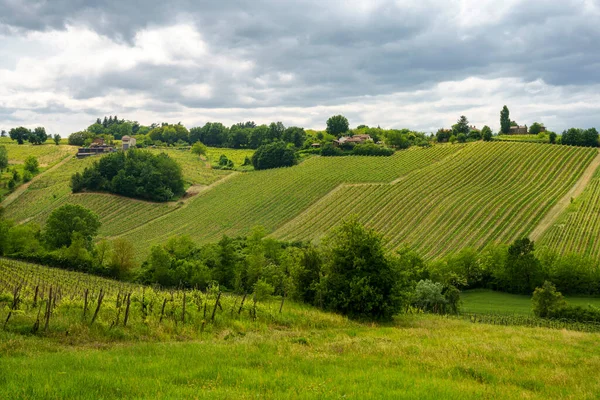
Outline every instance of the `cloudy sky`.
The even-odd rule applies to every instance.
[[[181,122],[190,127],[217,120],[228,124],[248,120],[264,123],[275,121],[322,130],[329,115],[341,113],[348,117],[352,126],[363,124],[431,131],[453,124],[462,113],[478,126],[487,124],[497,131],[501,106],[507,103],[513,119],[520,123],[542,122],[557,132],[569,127],[600,127],[600,0],[445,0],[350,0],[248,0],[0,0],[0,128],[44,125],[50,133],[66,134],[82,129],[103,115],[113,115],[147,124],[154,122]]]

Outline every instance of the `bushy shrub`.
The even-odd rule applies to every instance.
[[[458,142],[461,143],[465,143],[467,140],[467,136],[463,133],[459,133],[456,137]]]
[[[252,163],[255,169],[259,170],[282,167],[287,167],[295,165],[297,161],[294,149],[287,146],[282,142],[275,142],[260,146],[252,156]]]
[[[25,161],[24,164],[24,169],[32,174],[38,173],[39,169],[39,164],[37,158],[33,156],[28,156]]]
[[[532,298],[533,311],[536,316],[544,318],[562,308],[566,305],[565,301],[561,293],[557,291],[555,287],[551,282],[545,281],[542,287],[535,288]]]
[[[94,163],[92,167],[86,168],[82,174],[76,174],[72,176],[71,185],[74,193],[85,189],[93,191],[106,191],[124,196],[156,201],[167,201],[184,193],[184,184],[180,166],[164,152],[156,155],[146,151],[131,149],[126,152],[119,152],[106,155]]]
[[[330,143],[325,143],[321,148],[319,153],[323,156],[343,156],[344,154],[343,150],[337,147]]]
[[[354,155],[369,156],[390,156],[394,154],[394,150],[390,148],[382,146],[377,145],[371,142],[362,144],[358,144],[353,148],[352,152]]]

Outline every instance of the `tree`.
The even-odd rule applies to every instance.
[[[25,171],[29,171],[32,175],[33,174],[37,173],[39,169],[39,165],[38,161],[36,157],[29,155],[26,159],[24,163],[24,167]]]
[[[306,133],[303,128],[297,127],[289,127],[284,130],[282,138],[285,143],[292,143],[295,147],[300,148],[304,143],[307,137]]]
[[[534,253],[534,243],[527,238],[514,240],[516,241],[508,248],[508,255],[506,260],[505,269],[506,276],[505,279],[507,286],[505,289],[512,292],[523,294],[529,294],[538,286],[543,282],[540,263]]]
[[[539,317],[544,318],[553,313],[566,306],[566,302],[561,293],[557,291],[555,286],[551,282],[545,281],[542,287],[535,288],[532,298],[532,306],[534,314]]]
[[[111,275],[116,278],[121,279],[127,277],[132,269],[136,266],[135,257],[135,250],[132,243],[125,239],[121,238],[117,238],[112,242],[113,246],[113,250],[111,256],[110,265]]]
[[[26,128],[21,126],[22,127],[12,128],[9,132],[10,138],[17,141],[19,145],[23,144],[25,140],[27,140],[30,134],[30,130]]]
[[[469,122],[467,118],[463,115],[459,119],[455,125],[453,125],[453,132],[458,138],[458,135],[462,133],[466,136],[468,135],[470,131]]]
[[[549,139],[549,143],[554,144],[556,143],[557,135],[555,132],[550,131],[548,134]]]
[[[503,108],[500,113],[500,119],[501,133],[506,134],[508,134],[510,130],[511,125],[510,114],[509,110],[505,104]]]
[[[492,131],[490,127],[486,125],[482,128],[481,134],[484,141],[491,141],[492,139]]]
[[[1,130],[0,133],[0,137],[4,137],[3,138],[7,136],[7,134],[5,130]]]
[[[5,146],[0,146],[0,173],[1,171],[8,168],[8,152]]]
[[[324,240],[324,276],[318,296],[322,298],[324,307],[352,317],[375,319],[389,319],[400,310],[402,299],[400,288],[403,280],[394,262],[387,256],[382,244],[382,237],[372,230],[366,228],[358,222],[355,218],[351,218],[332,231]]]
[[[456,140],[460,143],[465,143],[467,139],[467,137],[464,133],[460,133],[456,136]]]
[[[207,148],[202,142],[198,141],[192,145],[191,152],[199,156],[206,155],[207,153]]]
[[[46,132],[44,127],[37,127],[31,132],[30,133],[28,139],[31,143],[35,145],[39,145],[46,142],[48,138],[48,136]]]
[[[543,127],[543,125],[537,122],[534,122],[529,128],[529,133],[533,135],[536,135],[540,133]]]
[[[450,138],[453,134],[452,130],[450,130],[441,128],[437,131],[436,136],[436,138],[439,144],[440,143],[448,142]]]
[[[53,140],[57,146],[58,144],[59,146],[61,138],[60,135],[56,134],[53,136]]]
[[[62,247],[67,247],[71,245],[73,234],[77,233],[81,235],[85,241],[87,249],[91,249],[92,241],[97,234],[101,224],[98,216],[90,210],[79,205],[67,204],[54,210],[47,219],[45,230],[43,236],[46,243],[50,249],[58,249]]]
[[[274,142],[260,146],[252,156],[252,164],[256,170],[284,167],[295,165],[297,161],[294,149],[288,147],[282,142]]]
[[[341,115],[337,115],[330,117],[327,121],[327,126],[326,130],[328,134],[338,137],[342,135],[348,131],[349,127],[349,123],[347,118]]]

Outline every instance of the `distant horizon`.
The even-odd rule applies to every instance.
[[[353,127],[362,124],[429,132],[452,125],[463,114],[476,126],[488,125],[498,132],[500,110],[506,103],[518,124],[544,123],[550,130],[560,132],[571,127],[600,127],[600,77],[595,66],[600,63],[598,21],[600,17],[600,3],[587,0],[545,1],[514,0],[503,2],[465,0],[441,4],[434,1],[358,0],[350,4],[328,1],[303,0],[292,5],[281,1],[217,3],[148,0],[140,10],[136,2],[111,0],[50,3],[35,0],[31,2],[3,2],[0,17],[0,128],[44,126],[48,133],[64,136],[84,128],[100,115],[131,115],[144,124],[160,121],[196,126],[215,120],[228,125],[251,119],[258,123],[280,121],[287,125],[321,130],[329,116],[343,113]]]

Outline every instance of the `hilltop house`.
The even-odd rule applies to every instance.
[[[89,147],[83,147],[78,149],[77,158],[83,158],[99,154],[103,154],[112,152],[115,150],[112,146],[105,144],[104,139],[98,138],[91,143]]]
[[[528,134],[528,129],[527,125],[522,125],[524,126],[511,126],[509,129],[508,135],[509,134],[513,135],[522,134]]]
[[[361,134],[359,135],[355,135],[351,137],[347,136],[343,136],[338,139],[333,141],[333,145],[337,147],[347,143],[348,144],[354,145],[358,144],[362,144],[368,141],[372,141],[373,140],[370,135],[366,134]]]
[[[127,136],[123,136],[121,140],[122,142],[122,150],[126,151],[127,150],[130,148],[135,148],[136,144],[136,139],[133,137]]]

